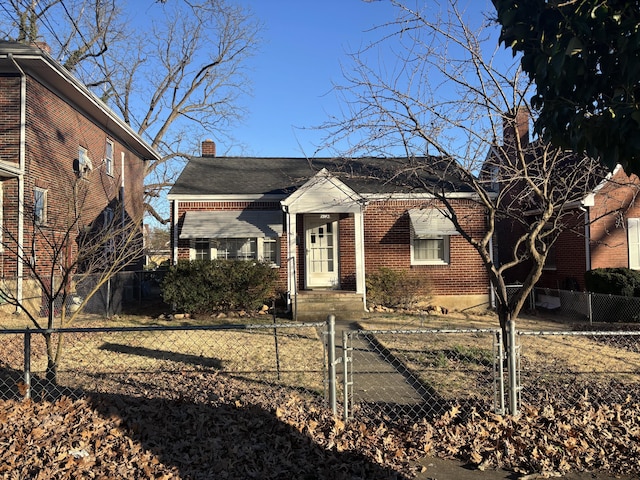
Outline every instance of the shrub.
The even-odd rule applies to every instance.
[[[216,311],[240,310],[255,310],[275,296],[277,276],[277,271],[267,262],[250,262],[230,260],[196,261],[180,261],[168,271],[162,283],[162,292],[164,301],[187,313],[210,313]]]
[[[376,273],[368,274],[366,278],[367,296],[369,303],[393,308],[398,307],[410,308],[422,297],[428,296],[429,292],[429,288],[426,280],[408,276],[407,272],[403,270],[398,271],[385,267],[380,267]]]
[[[640,297],[640,272],[635,271],[628,268],[600,268],[585,272],[585,281],[586,289],[590,292],[635,297]]]

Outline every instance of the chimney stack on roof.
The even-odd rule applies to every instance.
[[[216,155],[216,145],[214,141],[210,139],[209,139],[202,141],[201,148],[201,156],[204,157],[215,157]]]
[[[32,43],[32,46],[38,48],[44,52],[48,54],[51,54],[51,47],[45,42],[41,41],[37,41]]]
[[[515,145],[515,138],[519,138],[521,147],[529,144],[529,125],[530,117],[528,109],[523,106],[519,106],[506,114],[504,118],[504,123],[503,142],[505,145],[510,144]]]

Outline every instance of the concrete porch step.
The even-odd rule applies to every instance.
[[[337,320],[353,320],[362,319],[364,312],[363,295],[350,291],[328,290],[310,290],[298,292],[297,299],[293,299],[294,317],[299,321],[324,321],[328,315],[334,315]]]

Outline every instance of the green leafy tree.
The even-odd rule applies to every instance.
[[[522,53],[521,66],[535,83],[537,90],[531,101],[533,107],[540,110],[535,126],[538,133],[556,145],[598,157],[611,168],[620,163],[628,173],[640,173],[640,7],[637,0],[530,0],[526,1],[506,0],[493,0],[501,27],[500,40],[515,53]]]

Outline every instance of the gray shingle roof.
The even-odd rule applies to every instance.
[[[188,163],[170,191],[170,195],[215,195],[236,194],[241,195],[270,194],[286,196],[292,193],[320,170],[325,168],[359,194],[408,192],[417,189],[424,191],[419,184],[423,181],[442,184],[450,191],[465,192],[471,191],[468,187],[449,178],[444,182],[433,174],[425,173],[441,160],[436,157],[422,157],[409,160],[405,158],[386,159],[374,158],[347,159],[331,158],[308,159],[302,158],[201,157],[200,157],[194,157]],[[402,173],[390,181],[388,179],[401,169]]]

